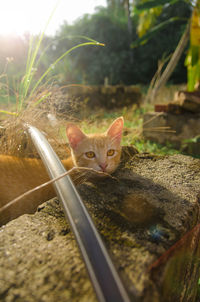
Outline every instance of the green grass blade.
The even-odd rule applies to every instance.
[[[97,41],[86,36],[80,35],[74,35],[70,36],[72,35],[67,36],[69,35],[65,36],[61,38],[55,40],[49,43],[42,52],[38,60],[37,59],[37,64],[35,65],[36,69],[39,64],[42,58],[45,54],[51,45],[55,43],[56,42],[57,42],[67,39],[81,38],[88,41],[94,42],[96,44],[100,42],[97,42]]]
[[[30,63],[32,50],[33,44],[33,36],[31,35],[29,43],[29,47],[28,52],[26,64],[26,72],[27,74],[28,70]]]
[[[11,115],[16,116],[19,114],[15,112],[12,112],[4,110],[0,110],[0,113]]]
[[[34,108],[36,106],[46,99],[47,97],[51,95],[51,92],[47,93],[47,94],[43,96],[38,100],[34,103],[33,104]]]
[[[19,86],[19,99],[20,103],[23,103],[23,92],[25,88],[25,78],[28,73],[28,71],[30,63],[32,50],[33,42],[33,36],[31,36],[29,42],[28,55],[27,53],[26,68],[25,75],[21,81],[20,85]]]
[[[74,46],[67,51],[58,58],[58,59],[53,62],[50,66],[43,74],[37,82],[33,88],[30,94],[30,98],[31,97],[39,85],[46,76],[51,70],[53,66],[54,66],[67,55],[72,51],[80,47],[85,46],[91,45],[104,46],[104,44],[102,43],[100,43],[96,41],[94,42],[87,42],[79,44],[75,46]]]
[[[32,79],[35,73],[34,66],[38,52],[44,36],[46,30],[51,20],[60,1],[61,0],[59,0],[53,10],[49,18],[48,19],[43,31],[42,32],[39,36],[37,43],[36,41],[36,46],[34,52],[31,44],[27,65],[26,72],[26,73],[22,82],[22,93],[20,97],[20,101],[18,107],[18,112],[20,112],[23,106],[24,99],[25,99],[28,93]]]

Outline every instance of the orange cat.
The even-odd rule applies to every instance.
[[[102,171],[108,173],[113,173],[118,166],[120,161],[121,149],[120,145],[123,127],[123,118],[121,117],[114,121],[105,133],[88,135],[84,134],[76,125],[72,124],[67,125],[66,131],[71,149],[71,157],[62,161],[64,166],[68,170],[74,166],[91,168],[97,171]],[[11,156],[0,155],[0,173],[1,177],[0,182],[0,208],[15,198],[27,191],[49,180],[49,178],[41,160],[26,158],[19,158]],[[52,185],[49,185],[41,189],[30,194],[8,208],[0,212],[0,225],[4,224],[13,219],[25,213],[33,213],[37,210],[38,205],[54,197],[55,193]]]

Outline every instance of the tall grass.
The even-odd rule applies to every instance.
[[[59,132],[59,122],[56,127],[52,127],[45,121],[46,114],[49,109],[42,108],[38,105],[46,100],[51,100],[54,96],[53,78],[49,76],[50,72],[54,66],[73,51],[79,47],[90,46],[103,46],[105,45],[87,37],[81,37],[82,41],[86,41],[78,44],[67,50],[49,65],[38,80],[38,75],[37,70],[43,56],[51,45],[51,42],[43,51],[42,47],[46,29],[55,11],[56,7],[52,13],[47,22],[44,29],[38,37],[31,36],[28,49],[26,61],[26,65],[24,69],[24,73],[20,79],[18,85],[14,85],[14,89],[8,86],[9,81],[5,81],[5,78],[8,79],[8,75],[5,69],[3,75],[0,75],[0,88],[3,88],[5,92],[0,98],[5,99],[6,96],[8,101],[9,100],[12,95],[12,103],[8,102],[8,108],[0,108],[1,117],[0,138],[1,136],[0,153],[5,154],[27,157],[37,156],[37,152],[35,152],[32,143],[27,137],[25,124],[28,123],[38,127],[47,134],[53,141],[53,148],[58,151],[60,144],[55,138]]]
[[[33,96],[37,91],[41,84],[44,86],[46,80],[48,75],[52,69],[59,62],[68,55],[74,50],[80,47],[92,45],[95,46],[104,46],[104,44],[84,36],[79,36],[83,39],[87,41],[86,42],[78,44],[69,49],[60,56],[53,62],[49,66],[45,71],[40,77],[39,79],[35,79],[36,72],[41,58],[48,49],[49,44],[41,54],[39,54],[43,39],[44,39],[45,32],[52,18],[58,4],[58,2],[56,6],[50,16],[46,24],[44,29],[39,36],[35,39],[32,35],[29,42],[29,47],[26,62],[26,68],[24,74],[21,79],[18,91],[15,91],[15,98],[16,112],[11,112],[6,110],[0,109],[0,113],[18,116],[22,112],[25,107],[25,103],[28,103]],[[36,102],[32,105],[36,106],[47,98],[52,92],[47,92],[46,95],[42,95],[42,97],[36,100]]]

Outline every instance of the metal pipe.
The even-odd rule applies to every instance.
[[[86,266],[98,299],[101,302],[129,302],[130,300],[126,291],[111,260],[99,234],[98,233],[80,197],[69,176],[68,175],[54,183],[54,187],[61,202],[62,202],[65,214],[69,221],[73,232],[82,254]],[[33,142],[46,168],[50,178],[55,178],[66,171],[56,154],[44,136],[37,128],[28,125],[28,131]]]

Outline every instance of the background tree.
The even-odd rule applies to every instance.
[[[110,4],[104,8],[100,6],[93,15],[86,15],[79,19],[72,25],[65,23],[61,26],[55,37],[45,37],[41,50],[41,54],[46,49],[37,67],[36,76],[40,77],[47,68],[62,54],[78,42],[86,40],[81,36],[86,36],[99,41],[105,43],[106,47],[84,47],[77,49],[64,59],[56,66],[52,66],[50,78],[54,77],[58,84],[63,85],[74,83],[88,84],[95,85],[104,84],[105,78],[108,79],[109,84],[117,84],[121,83],[126,85],[137,84],[149,84],[153,76],[157,69],[158,62],[163,56],[168,57],[175,49],[185,29],[188,18],[191,16],[191,7],[186,1],[178,1],[173,5],[165,5],[157,11],[156,18],[151,18],[149,22],[156,27],[163,23],[168,25],[163,27],[148,39],[141,45],[135,48],[131,48],[131,44],[135,43],[138,39],[138,34],[137,30],[140,20],[140,15],[135,13],[135,9],[130,15],[135,4],[142,4],[141,0],[128,1],[110,0]],[[13,38],[11,44],[8,44],[6,39],[0,38],[1,47],[0,50],[0,76],[5,70],[6,65],[9,79],[10,92],[14,91],[14,82],[16,83],[21,76],[25,68],[28,49],[29,36],[22,38]],[[170,79],[170,83],[182,83],[186,81],[186,70],[184,66],[185,53],[181,58],[173,74]],[[6,63],[8,57],[13,58],[12,62]],[[128,30],[128,22],[131,23],[132,30]],[[111,8],[114,4],[116,9]],[[176,23],[170,22],[175,19]],[[145,17],[142,22],[145,23]]]
[[[196,6],[195,4],[191,20],[190,39],[190,47],[186,59],[185,63],[187,67],[188,71],[188,89],[189,91],[193,91],[198,85],[199,88],[200,84],[200,0],[196,0]]]
[[[93,16],[87,15],[80,19],[73,25],[63,24],[55,39],[56,48],[53,53],[62,52],[72,46],[75,41],[71,38],[78,35],[88,36],[106,44],[106,48],[80,48],[69,57],[59,64],[58,69],[54,71],[61,74],[60,78],[65,83],[75,82],[76,83],[99,84],[103,84],[105,78],[108,78],[110,84],[116,84],[120,83],[127,84],[148,84],[156,71],[158,62],[163,55],[167,56],[173,52],[185,28],[186,24],[191,12],[188,3],[180,2],[175,7],[166,6],[161,13],[157,22],[167,22],[168,19],[174,18],[178,13],[180,17],[176,24],[172,23],[167,27],[164,27],[145,44],[133,49],[130,48],[131,41],[138,41],[136,29],[138,24],[138,15],[134,14],[131,18],[132,26],[132,31],[131,38],[127,28],[128,21],[123,6],[116,16],[115,9],[111,10],[109,5],[108,8],[99,8]],[[176,83],[181,83],[186,81],[186,71],[184,65],[184,56],[182,56],[180,61],[171,80]]]
[[[195,84],[199,83],[200,77],[199,66],[200,44],[200,9],[199,11],[200,4],[200,0],[192,1],[185,0],[181,2],[187,3],[190,7],[191,11],[193,10],[192,18],[187,25],[184,33],[169,63],[161,76],[159,80],[156,84],[152,97],[155,97],[155,95],[162,86],[165,85],[175,68],[181,56],[181,55],[187,44],[187,40],[189,39],[189,34],[190,24],[191,22],[190,39],[190,46],[188,54],[185,63],[188,68],[188,90],[192,92],[195,88]],[[180,2],[179,0],[164,1],[162,0],[154,1],[156,0],[140,0],[137,5],[135,11],[139,15],[138,30],[140,38],[141,36],[140,42],[143,42],[150,38],[153,34],[162,28],[170,23],[175,21],[180,18],[180,14],[178,13],[176,18],[172,18],[164,22],[160,22],[156,27],[152,27],[156,22],[159,16],[166,6],[170,6],[174,7],[174,5]]]

